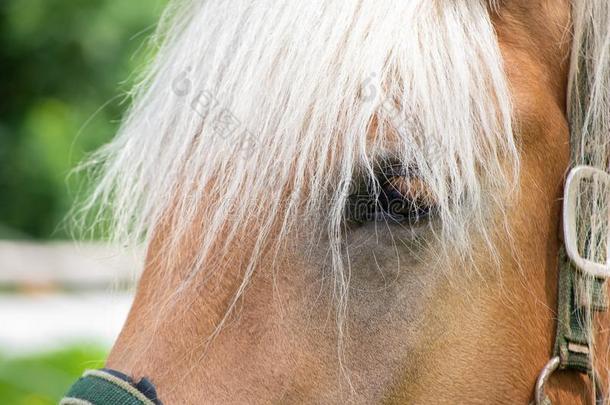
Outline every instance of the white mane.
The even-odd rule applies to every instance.
[[[281,236],[303,223],[319,227],[328,237],[339,288],[344,294],[346,277],[341,254],[343,214],[350,182],[356,172],[372,176],[375,160],[388,154],[408,168],[415,168],[437,202],[444,233],[458,246],[468,246],[466,221],[484,230],[483,209],[488,204],[481,189],[505,188],[515,171],[507,175],[505,168],[519,166],[511,126],[511,103],[488,3],[481,0],[350,1],[210,1],[176,1],[166,15],[158,36],[161,41],[159,54],[135,94],[134,103],[116,139],[100,151],[92,161],[102,167],[98,185],[85,208],[103,207],[97,218],[111,218],[111,227],[120,241],[146,242],[161,222],[171,218],[169,245],[177,245],[186,233],[201,228],[201,244],[192,271],[197,272],[211,255],[221,229],[225,246],[245,227],[256,225],[257,235],[244,283],[255,268],[257,258],[269,241],[270,228],[278,223]],[[230,123],[233,133],[221,131],[223,119]]]
[[[603,0],[574,1],[573,10],[573,19],[574,33],[568,99],[569,118],[572,132],[575,143],[572,155],[575,164],[589,164],[607,171],[610,158],[610,25],[610,4]]]

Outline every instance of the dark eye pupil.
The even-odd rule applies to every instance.
[[[391,182],[386,182],[382,187],[377,200],[377,209],[383,213],[386,217],[399,222],[407,222],[413,224],[425,219],[430,213],[431,207],[421,199],[415,199],[404,196]]]
[[[390,176],[384,175],[377,182],[376,188],[368,186],[359,192],[351,196],[347,209],[347,218],[353,221],[360,223],[378,221],[393,221],[414,225],[427,219],[431,213],[432,209],[429,203],[422,198],[415,198],[407,196],[397,188],[395,184],[405,181],[404,177],[394,175]]]

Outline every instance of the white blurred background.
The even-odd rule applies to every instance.
[[[127,315],[132,296],[134,281],[139,264],[138,253],[126,254],[115,248],[99,244],[87,244],[70,242],[41,243],[0,241],[0,347],[7,353],[15,356],[30,352],[58,349],[67,345],[86,342],[109,347],[116,338]]]

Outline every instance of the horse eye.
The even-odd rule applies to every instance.
[[[377,197],[377,202],[378,210],[387,218],[399,222],[404,222],[414,225],[428,219],[434,209],[433,201],[424,183],[420,180],[416,178],[409,178],[405,176],[395,176],[387,178],[385,182],[381,183],[380,193]]]
[[[350,198],[346,218],[357,223],[361,223],[377,221],[391,221],[399,223],[406,223],[412,226],[420,224],[428,219],[435,210],[434,200],[424,182],[416,177],[390,173],[383,173],[376,181],[376,187],[368,186]]]

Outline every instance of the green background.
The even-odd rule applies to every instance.
[[[76,195],[86,187],[82,175],[68,176],[77,163],[83,160],[84,156],[111,138],[129,101],[125,95],[150,56],[149,40],[166,0],[0,0],[0,238],[39,239],[59,239],[71,237],[64,221]]]
[[[0,238],[42,240],[71,238],[65,219],[76,195],[86,186],[84,174],[69,175],[84,157],[112,137],[129,102],[126,94],[151,54],[149,40],[166,0],[0,0]],[[102,364],[106,348],[84,345],[52,352],[18,356],[0,351],[0,404],[54,404],[85,368],[96,368]]]

